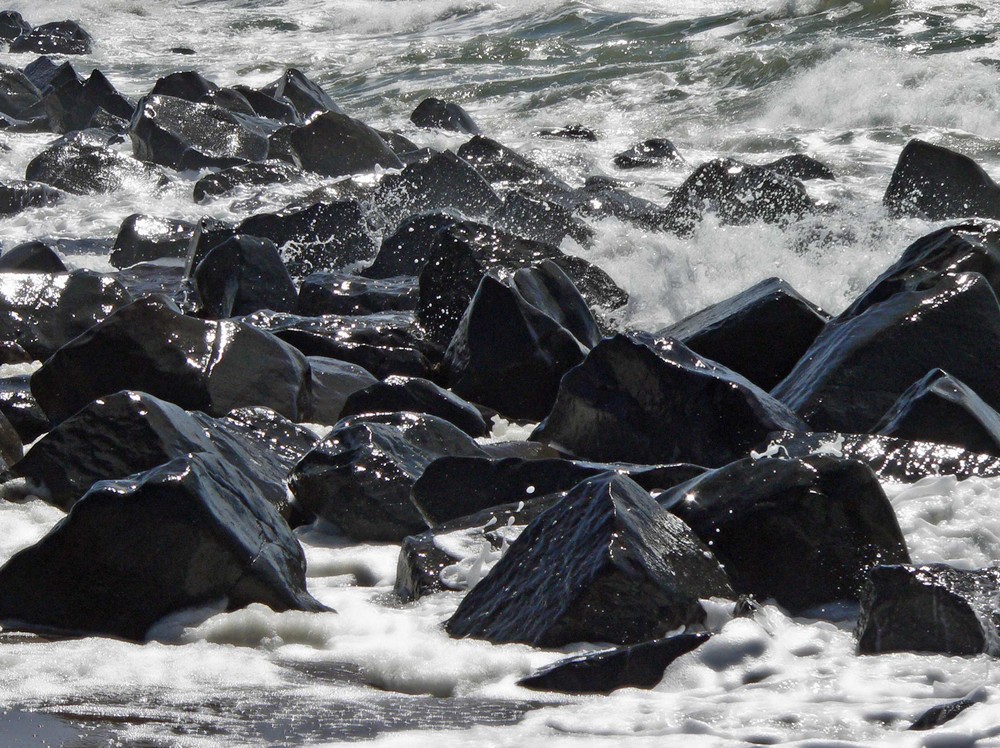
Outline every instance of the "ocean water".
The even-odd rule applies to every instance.
[[[121,91],[138,98],[166,73],[193,68],[220,84],[264,85],[290,65],[306,71],[348,112],[379,128],[398,130],[421,145],[458,148],[463,137],[415,130],[407,118],[418,102],[430,94],[462,103],[487,134],[550,167],[574,185],[590,175],[622,176],[636,194],[660,203],[696,164],[723,154],[759,164],[790,153],[805,152],[828,164],[839,178],[806,185],[825,210],[789,225],[723,226],[709,218],[687,239],[649,233],[609,218],[592,224],[598,238],[590,249],[566,240],[562,248],[595,261],[632,295],[616,324],[654,330],[775,274],[831,313],[839,311],[912,241],[938,224],[888,217],[880,202],[899,150],[916,136],[966,152],[1000,178],[1000,5],[991,2],[794,0],[566,1],[347,0],[14,0],[5,4],[33,23],[77,18],[97,39],[93,55],[73,60],[79,71],[100,68]],[[97,638],[57,641],[0,633],[0,742],[9,745],[199,746],[333,744],[356,740],[399,746],[649,745],[720,746],[755,744],[939,746],[1000,745],[1000,675],[992,658],[911,655],[855,656],[851,622],[792,618],[770,605],[751,619],[731,620],[726,601],[710,602],[715,639],[671,665],[660,685],[649,691],[626,689],[606,697],[570,697],[524,691],[515,680],[588,644],[558,652],[448,638],[441,627],[461,597],[452,591],[401,606],[392,596],[398,546],[350,544],[322,527],[302,532],[312,592],[339,614],[275,613],[260,606],[229,614],[201,610],[163,623],[145,646]],[[1000,480],[938,478],[887,486],[914,560],[975,568],[1000,560]],[[197,173],[183,173],[159,191],[143,184],[108,196],[79,197],[0,221],[2,247],[35,237],[113,237],[123,218],[134,211],[188,219],[244,217],[247,193],[197,206],[189,198]],[[62,514],[38,501],[0,505],[0,562],[40,538]],[[648,137],[671,137],[690,167],[617,173],[612,155]],[[0,134],[0,180],[23,178],[25,165],[53,136]],[[970,695],[981,702],[942,728],[921,735],[904,729],[927,708]],[[599,131],[597,143],[540,140],[534,130],[578,122]],[[256,204],[278,206],[322,183],[317,180],[271,188]],[[68,258],[76,266],[109,269],[105,256],[82,253]],[[23,67],[32,56],[2,53],[0,61]],[[523,437],[526,430],[501,424],[496,436]],[[194,57],[172,53],[178,46],[194,48]]]

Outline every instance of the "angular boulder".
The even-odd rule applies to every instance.
[[[33,207],[41,207],[54,205],[62,201],[65,195],[62,191],[43,184],[20,181],[13,181],[5,183],[0,183],[0,216],[11,216]]]
[[[0,258],[0,272],[7,272],[11,271],[20,272],[47,273],[55,274],[68,272],[68,269],[59,254],[54,248],[43,242],[35,240],[17,245],[4,253]]]
[[[823,179],[833,180],[837,177],[828,166],[817,160],[805,154],[792,154],[761,165],[764,167],[781,174],[801,180]]]
[[[326,314],[351,315],[361,315],[385,312],[411,312],[416,310],[419,301],[417,279],[411,275],[385,279],[370,278],[344,273],[321,272],[308,275],[300,284],[296,313],[305,316],[318,316]]]
[[[34,28],[11,41],[9,51],[13,53],[31,52],[42,55],[54,54],[77,55],[86,55],[92,52],[93,39],[89,33],[75,21],[68,20],[47,23]]]
[[[296,306],[297,294],[294,284],[284,265],[276,247],[271,241],[250,236],[238,235],[214,247],[197,266],[192,277],[201,305],[201,315],[208,319],[220,319],[249,314],[261,309],[269,309],[279,312],[291,312]]]
[[[371,172],[378,168],[402,168],[403,164],[378,133],[367,125],[342,113],[328,111],[316,117],[306,125],[289,133],[291,155],[297,167],[329,177],[335,177]]]
[[[310,355],[311,383],[310,399],[306,414],[306,420],[312,423],[334,425],[340,420],[344,404],[353,393],[375,384],[379,381],[369,372],[359,365],[331,358]]]
[[[139,214],[132,214],[124,219],[120,227],[109,257],[109,262],[115,267],[120,269],[140,263],[165,259],[182,259],[186,257],[189,244],[194,232],[194,225],[186,221]]]
[[[54,132],[67,133],[96,126],[102,118],[112,117],[122,121],[125,126],[134,113],[135,107],[134,101],[122,95],[104,75],[101,71],[95,69],[85,82],[73,76],[47,92],[42,103],[50,127]],[[125,132],[123,128],[115,128],[116,132]]]
[[[675,146],[670,140],[663,138],[653,138],[644,141],[614,156],[614,163],[617,168],[622,169],[651,168],[663,166],[670,166],[679,167],[686,163]]]
[[[294,68],[289,68],[276,80],[261,89],[261,92],[277,101],[287,100],[303,119],[308,119],[319,113],[328,112],[343,113],[341,109],[320,86],[299,70]]]
[[[589,245],[593,239],[593,231],[572,214],[571,209],[550,200],[534,196],[525,190],[519,189],[506,194],[502,204],[489,216],[489,221],[498,228],[527,239],[559,245],[565,237],[569,236],[580,244]]]
[[[6,65],[0,65],[0,113],[15,119],[21,119],[25,112],[38,105],[42,98],[41,93],[32,81],[19,69]]]
[[[229,194],[242,187],[254,186],[256,187],[289,182],[299,177],[301,172],[292,166],[280,161],[270,160],[262,162],[235,166],[203,176],[195,184],[193,191],[194,201],[201,203],[213,198]]]
[[[132,190],[137,188],[148,190],[163,183],[163,177],[157,169],[104,146],[88,144],[79,140],[69,140],[47,148],[30,161],[26,169],[26,180],[46,184],[72,194],[81,195],[110,193],[125,189]]]
[[[433,128],[474,135],[478,135],[481,131],[469,114],[458,104],[433,97],[429,97],[420,102],[411,114],[410,121],[419,128]]]
[[[561,202],[574,193],[574,189],[548,169],[536,163],[494,140],[481,135],[476,135],[460,147],[456,155],[469,163],[501,194],[521,187],[533,195]]]
[[[502,203],[494,190],[471,165],[450,151],[435,154],[425,161],[418,161],[407,166],[397,175],[386,175],[380,183],[375,198],[381,210],[392,224],[415,213],[444,210],[453,210],[470,217],[484,217],[497,209]]]

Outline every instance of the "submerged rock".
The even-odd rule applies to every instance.
[[[54,205],[62,201],[65,195],[62,191],[43,184],[19,181],[12,181],[5,183],[0,183],[0,216],[11,216],[33,207],[41,207]]]
[[[537,137],[555,139],[576,140],[594,142],[598,140],[597,132],[578,123],[566,125],[562,127],[550,128],[544,128],[534,133]]]
[[[35,27],[11,41],[9,51],[13,53],[32,52],[38,54],[86,55],[91,53],[93,40],[90,34],[75,21],[66,20],[48,23]]]
[[[979,689],[974,694],[968,697],[933,707],[925,712],[912,723],[908,729],[916,731],[933,729],[947,723],[972,706],[986,701],[986,695],[983,689]]]
[[[410,115],[410,121],[417,126],[423,128],[434,128],[474,135],[480,134],[480,129],[469,115],[459,104],[431,97],[422,101]]]

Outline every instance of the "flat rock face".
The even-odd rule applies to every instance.
[[[839,600],[857,600],[869,568],[879,563],[909,563],[907,548],[894,513],[873,472],[861,463],[831,457],[813,456],[798,460],[778,458],[744,459],[681,484],[660,494],[656,501],[682,518],[719,558],[737,591],[761,600],[772,598],[794,613]]]
[[[306,416],[307,422],[334,425],[341,417],[341,413],[347,400],[353,393],[375,384],[379,381],[369,372],[359,365],[326,357],[310,356],[311,382],[310,401]]]
[[[138,184],[147,188],[160,184],[162,176],[155,167],[143,163],[103,146],[93,145],[71,140],[49,147],[33,159],[26,168],[26,180],[42,183],[63,191],[79,195],[114,192],[125,189],[134,189]]]
[[[514,271],[510,284],[525,301],[555,321],[573,335],[581,345],[587,349],[593,348],[604,336],[593,313],[575,285],[566,273],[557,263],[550,260],[544,260],[535,266]]]
[[[653,464],[683,461],[715,468],[743,456],[773,430],[805,431],[807,426],[787,408],[732,371],[698,356],[673,339],[650,339],[648,345],[620,334],[601,341],[581,364],[564,375],[553,410],[530,437],[580,458],[601,461],[626,461]]]
[[[225,601],[227,609],[234,610],[258,602],[277,610],[319,611],[325,608],[306,592],[304,552],[282,518],[246,478],[215,456],[199,454],[176,460],[135,478],[97,484],[44,539],[15,555],[0,571],[0,619],[5,627],[42,632],[112,636],[141,641],[159,618],[186,609]]]
[[[942,368],[974,389],[992,408],[1000,404],[1000,310],[995,293],[983,276],[975,272],[939,276],[927,287],[901,291],[872,306],[858,316],[829,323],[790,374],[770,393],[819,430],[862,432],[870,430],[912,383],[934,368]]]
[[[426,523],[410,499],[410,487],[432,460],[446,455],[481,455],[482,451],[469,436],[450,423],[430,415],[403,412],[377,415],[357,416],[345,419],[297,465],[292,478],[292,490],[299,505],[334,524],[355,540],[399,541],[407,535],[427,529]]]
[[[902,651],[941,653],[953,655],[997,654],[1000,618],[995,602],[1000,590],[1000,568],[992,567],[976,570],[959,570],[941,563],[918,566],[894,565],[879,566],[872,569],[861,598],[861,610],[857,627],[858,649],[863,655]]]
[[[326,176],[333,177],[372,172],[378,167],[387,168],[402,168],[403,164],[376,131],[365,124],[342,113],[331,111],[319,115],[308,124],[293,131],[290,135],[291,152],[295,163],[300,168]]]
[[[583,481],[553,507],[536,518],[514,542],[492,571],[468,593],[445,627],[452,636],[482,638],[495,643],[522,642],[544,647],[557,647],[578,641],[630,644],[654,638],[683,625],[700,622],[705,616],[697,598],[733,594],[727,577],[712,555],[680,520],[661,509],[640,486],[624,477],[605,475]]]
[[[200,300],[202,316],[211,319],[220,319],[249,314],[261,309],[269,309],[279,312],[293,311],[297,302],[297,292],[276,247],[271,241],[250,236],[238,235],[213,248],[197,266],[192,278]]]

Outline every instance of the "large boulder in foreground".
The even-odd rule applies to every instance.
[[[859,653],[872,654],[902,651],[940,653],[953,655],[1000,654],[1000,611],[995,603],[1000,591],[1000,566],[974,570],[957,569],[944,564],[929,564],[920,566],[886,565],[873,568],[861,599],[861,610],[856,631]]]
[[[717,363],[701,358],[677,341],[669,338],[641,342],[621,334],[601,341],[580,365],[567,372],[560,383],[557,399],[548,417],[540,424],[531,437],[577,457],[601,461],[625,461],[651,464],[685,462],[712,467],[724,465],[743,456],[773,430],[805,431],[807,426],[793,412],[745,379]]]
[[[711,549],[726,570],[737,593],[748,594],[760,600],[772,598],[794,613],[831,602],[858,599],[869,568],[880,563],[909,563],[909,555],[894,512],[872,470],[860,463],[827,456],[813,456],[800,459],[746,458],[673,487],[658,496],[656,501],[682,518]]]
[[[488,575],[469,592],[445,626],[451,636],[482,638],[495,643],[522,642],[542,647],[558,647],[579,641],[631,644],[661,636],[677,627],[702,622],[705,614],[698,598],[732,595],[730,583],[716,559],[683,522],[661,509],[639,485],[619,475],[603,475],[583,481],[558,503],[531,522]]]
[[[196,267],[192,277],[201,305],[201,315],[210,319],[220,319],[249,314],[262,309],[269,309],[280,312],[290,312],[296,307],[297,292],[276,247],[271,241],[251,236],[238,235],[214,247]]]
[[[45,633],[111,636],[140,641],[161,618],[183,610],[222,603],[230,611],[258,602],[277,610],[321,611],[327,609],[306,592],[305,559],[300,545],[284,521],[248,479],[216,456],[200,454],[170,462],[135,478],[98,483],[41,541],[15,555],[0,571],[0,619],[5,627]]]

